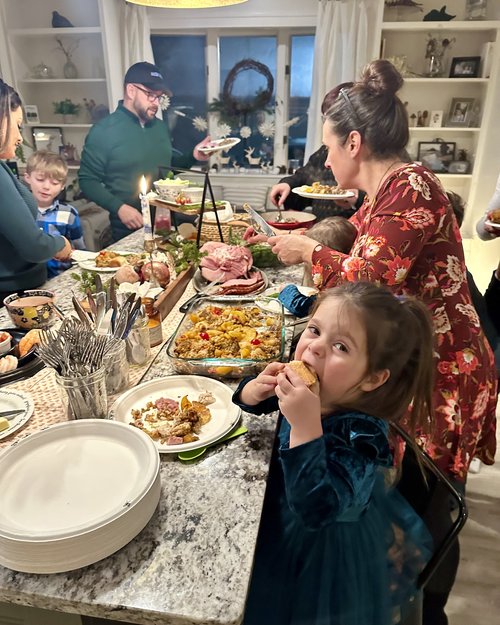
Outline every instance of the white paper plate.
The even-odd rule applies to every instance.
[[[96,254],[93,258],[89,258],[81,260],[77,260],[73,252],[72,257],[77,263],[80,268],[90,271],[93,271],[101,273],[114,273],[121,267],[98,267],[95,262]],[[136,253],[124,251],[118,251],[114,250],[117,254],[124,255],[136,254]]]
[[[268,312],[280,313],[282,305],[280,301],[276,298],[270,299],[265,299],[279,294],[282,288],[275,286],[267,289],[256,298],[255,303],[262,309]],[[300,293],[306,296],[310,296],[318,293],[318,290],[312,287],[297,285],[297,287]],[[284,314],[290,316],[294,315],[287,308],[283,306]]]
[[[336,200],[343,200],[351,198],[355,196],[354,192],[348,191],[342,194],[324,194],[307,192],[302,185],[301,187],[295,187],[291,191],[302,197],[313,199]]]
[[[242,139],[235,137],[228,137],[211,141],[210,143],[203,147],[197,148],[201,152],[210,154],[217,151],[230,149],[239,143]]]
[[[208,405],[211,415],[211,420],[201,428],[198,441],[176,445],[161,444],[155,440],[156,446],[161,453],[176,453],[199,448],[216,441],[230,431],[237,422],[240,416],[240,409],[232,401],[233,390],[222,382],[202,376],[179,375],[157,379],[141,384],[130,390],[117,399],[111,410],[115,421],[129,424],[132,420],[131,410],[143,407],[150,401],[154,401],[161,397],[169,398],[179,401],[186,394],[190,401],[197,400],[200,394],[209,391],[215,399],[214,403]]]
[[[140,431],[108,420],[89,419],[58,424],[31,435],[9,448],[0,455],[0,489],[2,493],[2,505],[0,511],[0,564],[18,571],[37,573],[49,573],[67,571],[96,562],[124,546],[146,525],[157,506],[160,494],[160,460],[156,449],[150,438]]]
[[[485,220],[484,224],[488,226],[490,226],[494,228],[500,228],[500,223],[497,223],[490,220]]]
[[[30,419],[33,414],[34,408],[34,404],[30,396],[22,391],[8,390],[0,390],[0,411],[19,410],[24,410],[21,414],[9,419],[10,427],[0,433],[0,440],[4,439],[16,432]]]

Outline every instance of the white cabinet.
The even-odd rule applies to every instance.
[[[0,50],[5,79],[17,89],[25,105],[36,105],[40,121],[27,120],[24,134],[27,141],[32,143],[32,127],[61,127],[64,144],[73,144],[80,155],[86,135],[94,119],[84,102],[93,103],[103,111],[113,109],[116,103],[111,102],[107,67],[101,15],[101,0],[61,0],[55,5],[45,0],[0,0],[0,20],[5,38]],[[53,103],[68,100],[80,107],[76,115],[57,113]],[[52,28],[52,8],[71,21],[73,27]],[[61,44],[69,54],[73,67],[65,66],[68,58],[61,48]],[[79,166],[73,163],[69,168],[76,170]]]
[[[473,226],[486,207],[500,169],[500,155],[497,148],[500,137],[500,125],[498,121],[498,111],[500,100],[500,85],[498,80],[500,48],[500,3],[494,3],[486,21],[464,21],[464,2],[452,1],[448,4],[447,12],[457,17],[453,20],[444,22],[404,21],[405,17],[421,19],[432,7],[429,3],[424,1],[423,13],[405,12],[401,6],[395,16],[394,9],[386,8],[381,26],[381,51],[384,57],[393,59],[406,65],[404,86],[399,95],[407,103],[408,112],[413,123],[427,111],[424,121],[426,125],[410,128],[409,154],[415,159],[426,149],[429,143],[439,140],[447,144],[450,149],[455,145],[457,157],[459,150],[466,150],[470,165],[466,172],[438,174],[445,188],[459,193],[468,203],[463,231],[466,236],[472,236]],[[469,77],[450,77],[450,70],[454,59],[462,57],[484,57],[485,45],[492,42],[491,59],[491,69],[488,75]],[[447,48],[442,60],[442,70],[440,77],[429,77],[429,59],[425,57],[430,36],[440,41],[446,37],[454,42]],[[460,122],[460,116],[453,118],[451,106],[458,103],[468,104],[468,112],[464,122]],[[433,111],[441,111],[443,116],[440,128],[428,126]]]

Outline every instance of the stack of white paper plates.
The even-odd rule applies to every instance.
[[[118,422],[94,419],[59,424],[27,437],[0,454],[0,489],[2,504],[0,508],[0,564],[17,571],[33,573],[51,573],[67,571],[86,566],[112,554],[133,539],[146,525],[158,504],[160,493],[160,461],[158,452],[152,440],[139,430]]]

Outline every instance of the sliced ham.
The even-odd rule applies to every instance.
[[[211,282],[220,278],[221,283],[230,280],[242,277],[246,277],[253,264],[253,258],[251,253],[246,247],[240,246],[233,246],[218,242],[207,242],[200,248],[200,252],[207,254],[201,260],[200,264],[201,274],[207,281]]]

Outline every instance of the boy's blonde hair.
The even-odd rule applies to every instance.
[[[26,171],[29,176],[35,171],[39,172],[52,179],[56,180],[61,183],[65,184],[67,179],[68,169],[67,163],[62,157],[55,153],[45,150],[35,151],[29,158],[28,157]]]
[[[344,217],[340,216],[333,216],[326,218],[315,224],[304,233],[307,236],[330,248],[345,254],[349,254],[357,234],[355,226]],[[306,263],[304,270],[303,284],[307,286],[314,286],[311,276],[311,267]]]

